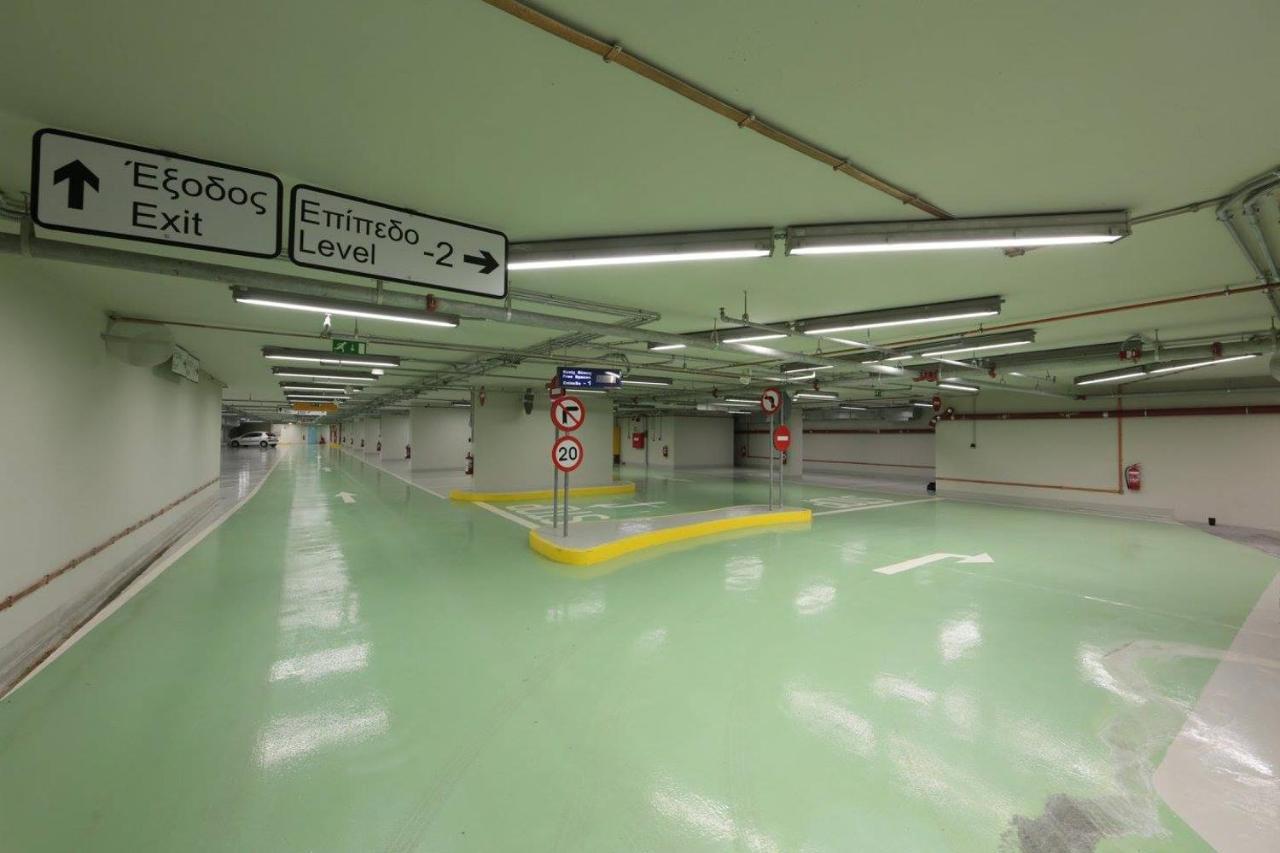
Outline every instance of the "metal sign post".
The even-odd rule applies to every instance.
[[[558,523],[559,489],[559,468],[553,464],[553,490],[552,499],[553,511],[552,528],[554,530]],[[553,425],[553,448],[559,437],[559,429]]]
[[[773,441],[775,415],[782,406],[783,398],[782,392],[779,388],[770,386],[761,393],[760,404],[762,412],[769,415],[769,509],[773,510],[774,484],[774,453],[775,449]],[[779,507],[781,504],[781,461],[779,461]]]
[[[580,399],[570,396],[553,399],[550,414],[555,435],[551,451],[553,466],[556,471],[555,480],[563,472],[564,498],[563,512],[560,522],[563,527],[563,536],[567,539],[569,518],[569,474],[582,464],[584,452],[581,442],[570,434],[580,428],[585,421],[586,409]],[[553,530],[557,523],[556,510],[558,502],[553,480]]]

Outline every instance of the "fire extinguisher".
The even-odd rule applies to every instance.
[[[376,452],[381,452],[382,450],[382,445],[380,440],[379,440],[376,445]]]
[[[411,445],[406,445],[405,452],[405,459],[411,459]]]
[[[1135,463],[1126,467],[1124,473],[1125,482],[1126,486],[1129,491],[1140,491],[1142,481],[1141,464]]]
[[[667,445],[662,446],[662,455],[665,459],[669,454],[669,449]]]
[[[472,453],[468,452],[465,457],[466,461],[465,475],[473,475],[474,467],[474,457]]]
[[[740,447],[740,457],[745,459],[748,455],[748,448],[745,444]]]

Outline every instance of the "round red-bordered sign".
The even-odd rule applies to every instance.
[[[773,434],[773,444],[776,449],[781,452],[785,452],[789,449],[792,439],[791,432],[785,424],[777,427]]]
[[[762,392],[760,400],[761,410],[766,414],[774,414],[782,407],[782,393],[780,389],[776,387],[768,387]]]
[[[557,469],[566,474],[570,473],[577,469],[582,463],[584,456],[583,446],[579,440],[572,436],[566,435],[558,438],[553,444],[551,451],[551,456],[553,463]]]
[[[586,408],[580,399],[574,396],[563,396],[554,399],[551,404],[550,415],[552,421],[556,428],[564,432],[574,432],[583,425],[586,415]]]

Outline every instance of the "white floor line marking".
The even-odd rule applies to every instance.
[[[960,563],[994,563],[993,557],[986,553],[974,555],[965,555],[946,553],[934,553],[874,569],[876,573],[891,575],[906,571],[942,560],[954,558]]]
[[[448,500],[447,496],[419,484],[406,477],[386,468],[382,467],[380,464],[370,463],[379,470],[429,494],[443,500]],[[349,455],[355,455],[349,451],[341,450]]]
[[[494,506],[486,502],[480,501],[476,501],[472,504],[530,529],[537,529],[540,525]]]
[[[356,497],[354,494],[344,491],[343,491],[336,494],[345,504],[352,504],[356,502]]]
[[[926,498],[922,499],[868,505],[821,511],[812,513],[814,517],[868,510],[872,510],[919,503],[924,502],[935,502],[941,500],[941,498]]]
[[[175,550],[160,558],[122,590],[118,594],[57,648],[0,699],[11,695],[41,672],[94,628],[111,616],[168,568],[219,527],[246,503],[257,494],[281,461],[281,456],[277,454],[259,482],[246,495],[190,540]]]

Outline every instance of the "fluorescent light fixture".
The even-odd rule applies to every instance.
[[[339,392],[344,394],[349,393],[348,389],[341,385],[337,385],[326,383],[311,383],[307,384],[289,383],[281,383],[282,390],[329,392]],[[363,388],[352,388],[350,392],[358,392],[364,390]]]
[[[734,230],[576,239],[511,244],[508,254],[508,269],[512,271],[556,269],[698,261],[727,260],[770,257],[774,249],[772,227]]]
[[[1075,378],[1074,384],[1078,386],[1119,382],[1144,379],[1154,376],[1195,369],[1257,357],[1257,353],[1213,359],[1187,359],[1164,362],[1155,362],[1148,364],[1080,376]]]
[[[669,351],[687,348],[687,344],[681,343],[648,343],[648,351]]]
[[[784,374],[814,372],[820,370],[834,369],[834,365],[819,365],[802,362],[789,362],[781,365],[781,369]]]
[[[622,380],[622,385],[672,386],[673,379],[655,376],[624,376]]]
[[[977,393],[980,389],[977,387],[958,384],[950,382],[940,382],[937,387],[943,389],[953,391]]]
[[[728,403],[755,405],[759,405],[759,400],[754,400],[742,398],[725,398],[723,402]]]
[[[801,382],[815,379],[817,375],[815,371],[811,371],[803,374],[789,374],[783,377],[773,378],[770,381],[795,382]]]
[[[838,399],[838,395],[833,393],[817,392],[798,392],[793,395],[795,399],[835,400]]]
[[[333,365],[379,368],[396,368],[400,366],[400,358],[396,356],[366,354],[362,355],[343,354],[320,351],[270,346],[263,346],[262,351],[263,356],[270,360],[292,361]]]
[[[277,367],[272,367],[272,374],[277,377],[293,379],[326,380],[342,383],[363,382],[370,383],[378,381],[378,377],[370,374],[353,371],[328,371],[321,369],[316,369]]]
[[[286,394],[286,399],[291,402],[298,401],[306,401],[329,402],[337,404],[346,401],[346,398],[338,398],[331,396],[293,394]]]
[[[1035,342],[1035,330],[1028,329],[987,335],[977,335],[964,338],[955,338],[931,342],[922,346],[921,357],[928,358],[1001,349],[1029,344]]]
[[[862,223],[788,227],[786,237],[786,255],[815,255],[929,251],[958,249],[1022,248],[1112,243],[1130,234],[1127,212],[1107,211],[1093,213],[941,220],[924,220],[882,223]]]
[[[843,404],[838,407],[843,410],[860,411],[868,411],[867,407],[853,405]]]
[[[915,407],[930,409],[934,408],[931,403],[921,402],[914,402],[911,404]]]
[[[985,317],[999,314],[1002,300],[1000,296],[877,310],[805,320],[799,324],[805,335],[822,335],[853,330],[870,329]]]
[[[773,333],[761,331],[748,331],[741,333],[729,332],[730,337],[721,337],[720,342],[724,344],[739,344],[762,341],[782,339],[788,336],[782,333]]]
[[[472,404],[466,401],[454,401],[449,404],[453,407],[457,407],[461,408],[463,407],[470,408]]]
[[[459,317],[425,311],[420,312],[383,307],[375,304],[317,297],[311,297],[258,289],[237,287],[232,289],[233,299],[239,303],[367,319],[384,320],[436,327],[452,328],[459,325]]]

